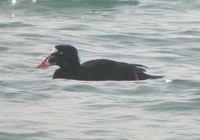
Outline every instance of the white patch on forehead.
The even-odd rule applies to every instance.
[[[59,52],[57,48],[53,48],[52,53],[56,53]]]

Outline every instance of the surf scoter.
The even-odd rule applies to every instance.
[[[155,79],[164,77],[162,76],[153,76],[145,73],[145,66],[138,64],[131,64],[104,59],[101,59],[91,60],[81,64],[80,63],[78,55],[78,52],[76,48],[70,45],[56,45],[52,53],[47,57],[39,64],[38,63],[37,68],[42,68],[55,65],[58,65],[60,68],[55,71],[53,76],[54,80],[56,78],[73,79],[78,80],[97,81],[112,80],[121,81],[138,80]]]

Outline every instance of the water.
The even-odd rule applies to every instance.
[[[98,140],[102,139],[125,140],[139,139],[158,140],[200,140],[200,78],[199,57],[200,47],[200,0],[155,0],[69,0],[65,1],[53,0],[0,0],[0,7],[0,84],[0,140],[48,140],[85,139]],[[106,58],[125,62],[142,64],[149,67],[148,73],[156,75],[165,75],[164,79],[130,82],[124,82],[106,81],[96,82],[69,80],[52,80],[53,73],[57,67],[41,70],[36,69],[35,67],[43,57],[47,56],[54,46],[60,44],[69,44],[77,46],[82,63],[89,59]]]

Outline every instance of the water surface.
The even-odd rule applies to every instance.
[[[85,139],[98,140],[102,139],[125,140],[140,139],[161,140],[200,140],[200,111],[199,107],[200,103],[200,70],[199,66],[200,60],[199,54],[200,50],[200,27],[200,2],[197,0],[116,0],[70,0],[66,1],[50,0],[0,0],[0,61],[0,139],[5,140],[11,140],[15,139],[26,140],[48,140]],[[81,63],[91,59],[104,58],[116,60],[131,63],[136,63],[145,65],[149,67],[148,72],[155,75],[165,75],[164,79],[129,82],[125,82],[105,81],[97,82],[69,80],[52,80],[53,73],[57,67],[41,70],[35,68],[36,64],[44,57],[47,56],[52,49],[56,44],[70,44],[78,47]]]

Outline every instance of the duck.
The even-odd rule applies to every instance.
[[[119,62],[114,60],[104,59],[100,59],[90,60],[85,62],[81,64],[80,62],[77,48],[71,45],[56,45],[51,53],[36,66],[38,68],[44,68],[56,65],[60,67],[55,71],[53,75],[53,79],[61,78],[64,79],[82,80],[89,81],[105,81],[109,80],[114,81],[133,81],[151,79],[156,79],[164,77],[162,76],[156,76],[147,74],[145,68],[147,68],[146,66],[138,64],[132,64],[123,62]]]

